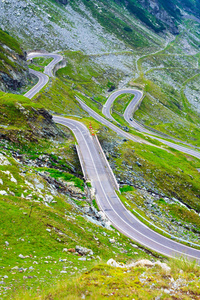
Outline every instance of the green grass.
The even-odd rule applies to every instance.
[[[115,268],[102,263],[95,266],[89,271],[78,277],[71,282],[69,280],[60,282],[57,287],[52,289],[41,297],[30,293],[25,299],[70,299],[72,300],[85,298],[98,300],[103,299],[130,299],[142,299],[140,300],[154,299],[160,297],[167,300],[176,298],[177,299],[198,299],[199,292],[198,281],[198,277],[200,273],[199,266],[187,261],[179,259],[181,260],[170,260],[169,265],[172,268],[169,274],[162,270],[160,266],[156,266],[148,268],[139,266],[128,269],[129,268]],[[175,283],[179,284],[179,289],[174,289],[171,280],[172,278]],[[173,296],[171,297],[168,292],[169,288],[173,290]],[[20,299],[20,296],[15,299]]]
[[[129,239],[120,234],[115,230],[108,230],[89,222],[78,209],[88,205],[87,201],[70,199],[66,196],[58,192],[52,197],[56,202],[45,205],[42,197],[45,193],[50,194],[48,184],[37,171],[44,171],[54,178],[66,181],[73,181],[75,185],[83,190],[84,182],[80,178],[80,167],[77,157],[73,148],[74,138],[66,129],[67,139],[53,142],[46,140],[31,141],[28,134],[29,126],[27,119],[17,103],[21,104],[32,118],[32,108],[37,109],[44,106],[53,112],[61,113],[68,116],[83,117],[82,121],[88,126],[91,120],[95,131],[104,142],[120,141],[115,148],[116,158],[111,157],[111,162],[115,163],[115,174],[124,180],[127,178],[125,164],[133,170],[131,184],[127,184],[121,187],[122,197],[127,197],[124,201],[131,205],[130,196],[135,196],[135,207],[141,206],[141,212],[144,207],[144,200],[139,195],[139,188],[148,183],[148,188],[171,197],[176,197],[200,212],[199,200],[198,196],[200,192],[198,183],[199,175],[197,170],[200,166],[198,160],[182,154],[170,148],[166,151],[152,146],[130,142],[124,142],[109,130],[88,116],[80,107],[74,97],[79,94],[92,106],[98,110],[105,101],[105,94],[111,85],[116,85],[123,76],[121,72],[116,73],[94,63],[91,57],[80,52],[66,51],[65,56],[68,62],[66,67],[57,72],[58,79],[54,79],[35,97],[33,102],[20,96],[0,94],[0,108],[3,113],[0,118],[2,124],[7,125],[9,120],[9,128],[2,128],[5,133],[9,133],[13,137],[21,130],[19,135],[23,137],[16,144],[9,143],[4,150],[8,155],[10,150],[18,150],[27,159],[34,161],[44,154],[50,154],[51,168],[34,168],[19,164],[10,158],[11,166],[0,166],[1,177],[4,183],[11,190],[9,196],[0,196],[1,220],[0,224],[1,234],[1,274],[9,277],[4,279],[8,288],[6,298],[27,299],[79,299],[84,294],[89,299],[101,299],[106,298],[121,299],[125,298],[150,299],[160,296],[164,299],[169,299],[169,293],[161,296],[162,288],[170,288],[170,282],[169,277],[164,276],[159,268],[149,269],[137,268],[128,272],[121,269],[114,269],[104,264],[111,257],[121,262],[127,262],[133,259],[147,258],[152,257],[140,248],[134,249],[131,245]],[[150,80],[140,77],[134,84],[143,85],[147,95],[144,102],[145,110],[151,110],[151,97],[157,98],[161,103],[158,113],[166,106],[165,114],[169,109],[183,119],[184,115],[177,105],[178,93],[173,89],[169,90],[166,86],[161,88]],[[180,263],[178,269],[174,262],[170,262],[172,269],[172,276],[177,280],[180,273],[189,283],[187,288],[183,286],[175,295],[179,299],[186,299],[198,297],[198,283],[199,269],[195,265]],[[164,200],[159,200],[158,205],[176,220],[191,224],[199,231],[199,217],[193,212],[175,205],[166,204]],[[94,259],[83,261],[79,261],[77,256],[69,252],[63,253],[62,248],[74,248],[77,244],[94,250]],[[115,108],[123,112],[123,101],[127,103],[131,96],[122,96]],[[35,188],[28,185],[25,179],[34,185],[35,178],[45,187],[40,192]],[[1,171],[10,170],[18,184],[11,182],[9,175]],[[144,272],[149,276],[145,284],[141,283],[140,278]],[[27,269],[26,271],[12,270],[16,265]],[[37,63],[43,67],[48,61],[38,59]],[[134,42],[139,48],[143,41],[137,38]],[[163,56],[167,68],[171,63],[169,59]],[[20,259],[18,254],[28,255],[27,259]],[[114,237],[117,243],[111,244],[108,239]],[[72,165],[77,167],[76,174],[72,174]],[[197,119],[190,111],[191,122]],[[25,197],[32,195],[32,199],[24,199],[21,194]],[[179,132],[183,137],[184,133],[182,126]],[[94,207],[98,208],[94,198],[92,202]],[[99,264],[98,255],[102,259],[103,264]],[[133,32],[125,30],[127,34],[138,34]],[[28,137],[27,143],[23,143],[24,137]],[[189,57],[188,64],[192,64],[193,60]],[[9,241],[9,246],[5,246],[5,241]],[[25,176],[21,175],[22,171],[26,171]],[[72,205],[75,201],[77,209]],[[67,273],[60,272],[67,269]],[[160,124],[157,129],[162,129]],[[156,58],[150,58],[155,62]],[[138,160],[141,165],[136,164]],[[122,122],[119,116],[118,121]],[[192,278],[194,282],[188,280]]]
[[[98,212],[99,210],[99,208],[95,199],[93,199],[92,202],[93,205]]]
[[[7,45],[10,49],[12,49],[18,53],[16,54],[23,55],[22,49],[21,48],[18,42],[12,37],[7,33],[4,30],[3,32],[0,28],[0,43],[3,44]]]
[[[133,185],[142,187],[144,181],[146,187],[151,190],[155,190],[159,193],[164,193],[170,197],[174,197],[180,199],[185,203],[189,205],[196,210],[199,211],[200,209],[198,197],[199,193],[199,185],[198,183],[199,173],[196,169],[200,166],[199,160],[195,158],[183,154],[168,147],[168,151],[148,145],[136,143],[130,141],[122,142],[117,141],[119,144],[112,150],[117,154],[118,158],[111,157],[115,165],[114,171],[115,175],[126,182],[127,176],[127,171],[131,170],[131,174],[128,178]],[[98,138],[103,145],[108,143],[114,139],[113,134],[107,132],[101,129],[98,134]],[[138,166],[137,162],[138,162],[142,165]]]
[[[60,178],[64,180],[65,181],[72,181],[76,184],[74,185],[79,188],[83,191],[84,191],[84,181],[82,179],[78,178],[75,176],[71,174],[64,172],[63,172],[53,169],[47,168],[49,169],[44,169],[48,172],[49,172],[52,177],[56,179],[60,179]]]
[[[145,96],[143,100],[139,110],[137,110],[134,116],[138,121],[144,124],[168,135],[187,142],[196,146],[200,145],[199,134],[198,122],[198,118],[197,114],[193,112],[188,108],[186,113],[186,109],[182,101],[178,102],[178,97],[177,92],[171,89],[170,95],[168,89],[168,94],[164,92],[165,90],[149,80],[144,79],[140,78],[135,82],[145,83]]]
[[[44,67],[48,65],[53,59],[54,58],[48,57],[36,57],[38,58],[33,58],[33,64],[34,64]]]
[[[195,81],[199,73],[198,54],[194,55],[190,53],[194,52],[198,53],[199,43],[196,39],[195,43],[193,37],[194,35],[195,37],[198,24],[193,21],[184,21],[185,30],[181,30],[179,35],[162,50],[155,54],[148,54],[138,59],[138,67],[140,75],[137,79],[132,81],[132,84],[140,85],[143,86],[145,97],[140,108],[135,114],[136,119],[148,126],[171,136],[187,142],[196,146],[200,146],[199,133],[199,115],[190,104],[184,94],[184,90],[187,83]],[[188,47],[186,50],[185,48],[183,40],[187,40]]]
[[[134,190],[133,186],[125,185],[121,187],[120,190],[121,193],[132,191]]]
[[[27,291],[37,291],[37,294],[42,294],[51,287],[56,286],[57,282],[63,279],[70,279],[78,274],[90,269],[99,261],[97,256],[101,257],[103,261],[110,258],[114,255],[117,259],[124,262],[135,257],[149,257],[139,249],[136,256],[132,251],[129,240],[122,235],[118,236],[116,231],[110,231],[95,225],[89,222],[78,213],[70,204],[66,203],[66,199],[62,196],[53,197],[57,202],[47,207],[42,203],[33,203],[32,213],[29,218],[32,202],[18,197],[1,197],[0,201],[1,219],[1,276],[8,275],[5,286],[9,287],[6,293],[8,299],[14,297],[18,294],[20,287],[23,287],[23,294]],[[83,261],[78,260],[79,257],[69,252],[66,253],[62,252],[63,248],[73,248],[77,245],[85,246],[93,250],[94,254],[94,258]],[[110,244],[108,240],[110,236],[115,238],[122,246],[120,247]],[[28,270],[23,271],[12,269],[17,266]],[[120,250],[127,249],[126,257]],[[19,258],[20,254],[28,257],[24,259]],[[9,241],[9,246],[5,246],[5,241]],[[60,273],[66,269],[68,273]],[[106,237],[101,233],[106,232]],[[94,240],[94,235],[98,239]]]

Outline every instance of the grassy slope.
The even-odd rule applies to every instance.
[[[28,178],[32,183],[35,177],[29,167],[18,165],[14,160],[9,159],[12,165],[6,168],[15,176],[20,185],[16,185],[10,181],[9,176],[3,175],[3,181],[8,183],[13,196],[1,196],[2,222],[1,249],[5,264],[1,270],[2,276],[9,275],[4,280],[7,286],[11,288],[10,292],[16,294],[15,288],[23,285],[25,289],[37,291],[37,295],[46,294],[46,299],[70,299],[72,289],[74,294],[74,299],[79,298],[89,289],[86,283],[90,282],[89,297],[94,300],[94,291],[98,290],[101,298],[113,293],[113,286],[119,285],[119,281],[125,273],[120,270],[114,270],[109,267],[103,266],[103,273],[100,265],[74,283],[63,283],[62,287],[48,293],[43,291],[49,288],[49,286],[64,277],[71,279],[76,273],[90,269],[93,265],[98,263],[97,254],[104,260],[116,256],[117,260],[125,262],[132,258],[149,257],[137,248],[137,253],[131,248],[129,239],[118,235],[116,231],[108,231],[89,222],[77,211],[67,197],[59,194],[53,198],[58,202],[46,207],[36,192],[33,199],[41,201],[34,204],[30,219],[31,201],[21,197],[22,192],[26,196],[30,193],[30,189],[20,172],[24,167]],[[112,72],[106,74],[104,69],[91,63],[88,57],[78,53],[67,52],[66,56],[69,62],[66,68],[58,71],[59,79],[51,81],[49,86],[33,99],[36,104],[42,103],[46,107],[56,112],[68,115],[78,115],[84,118],[85,114],[80,108],[74,98],[77,89],[103,103],[105,99],[102,95],[108,87],[109,82],[118,82],[122,74],[112,75]],[[141,172],[147,181],[156,178],[158,188],[163,189],[167,193],[171,193],[171,183],[173,183],[173,191],[198,210],[198,203],[190,196],[197,192],[196,180],[197,172],[194,168],[199,167],[198,161],[178,155],[175,151],[167,154],[167,161],[163,160],[164,151],[146,147],[145,151],[138,145],[129,144],[130,148],[116,149],[122,156],[117,162],[118,168],[123,170],[122,159],[132,162],[138,158],[144,161],[146,165]],[[65,147],[70,151],[70,147],[74,142],[72,136],[70,141],[59,144],[40,141],[38,145],[32,145],[32,155],[55,152],[57,156]],[[95,254],[95,260],[81,261],[73,254],[61,252],[64,247],[73,247],[78,244],[91,248]],[[127,282],[134,281],[133,291],[126,291],[137,298],[144,291],[144,287],[133,280],[133,276],[136,280],[146,270],[141,269],[128,273]],[[189,291],[194,299],[198,292],[195,287],[195,283],[191,282],[191,287],[182,288],[183,299],[191,298],[183,294]],[[197,280],[198,271],[193,267],[189,270],[184,269],[184,278]],[[159,282],[157,290],[151,295],[159,295],[161,286],[167,287],[166,278],[158,275],[157,282]],[[34,270],[29,269],[24,271],[10,269],[16,265],[24,268],[33,266]],[[122,285],[117,293],[117,297],[125,296],[124,292],[126,288]],[[113,245],[108,241],[108,237],[115,237],[117,242]],[[184,174],[177,174],[177,166],[185,170]],[[31,257],[23,260],[17,257],[21,254]],[[93,121],[95,130],[101,129],[100,125]],[[148,285],[144,295],[152,293]],[[173,173],[174,178],[167,178],[168,172]],[[155,275],[155,269],[152,273],[148,274],[148,279]],[[182,213],[179,209],[175,216],[181,217]],[[27,155],[27,148],[22,146],[22,151]],[[132,147],[136,150],[136,154],[130,153]],[[169,184],[164,184],[162,180],[163,176]],[[10,245],[5,247],[5,241],[9,241]],[[65,273],[60,273],[61,270],[70,270]],[[107,284],[102,288],[102,280]],[[137,172],[139,166],[133,166]],[[176,268],[173,276],[179,272]],[[191,169],[193,180],[189,175]],[[59,231],[63,232],[64,236],[59,234]],[[39,264],[32,264],[36,260]],[[33,295],[26,298],[33,299]],[[102,232],[108,233],[105,237]],[[110,279],[113,273],[115,278]],[[3,172],[5,167],[0,167]],[[84,203],[78,203],[81,207]],[[24,290],[22,294],[25,300]],[[51,229],[50,233],[45,230]],[[170,296],[164,295],[165,299]],[[183,187],[187,186],[187,191]],[[2,288],[2,293],[6,292]],[[182,297],[179,292],[178,297]],[[112,295],[116,300],[116,295]],[[31,218],[32,223],[28,222]],[[125,255],[124,250],[128,251]],[[84,121],[88,123],[89,119]]]
[[[8,47],[12,50],[15,51],[16,54],[20,56],[24,56],[24,55],[20,46],[18,42],[8,34],[0,29],[0,71],[8,74],[10,73],[10,69],[18,70],[19,72],[20,68],[19,64],[17,64],[15,60],[16,60],[15,56],[10,55],[9,51],[5,48],[2,46],[6,46]],[[13,59],[14,57],[14,61]]]
[[[135,117],[141,122],[146,125],[190,143],[198,146],[200,145],[199,134],[199,124],[200,122],[199,115],[189,103],[183,92],[185,86],[188,81],[194,81],[200,72],[196,56],[189,54],[192,50],[198,52],[199,41],[193,39],[192,36],[196,29],[196,24],[191,21],[185,22],[186,30],[181,33],[173,42],[169,44],[167,48],[157,54],[146,56],[142,58],[138,61],[138,66],[140,70],[140,77],[134,81],[134,83],[144,85],[145,97],[139,110],[136,112]],[[185,44],[187,40],[189,50],[185,50]]]
[[[198,299],[199,296],[198,277],[200,273],[199,267],[187,262],[182,261],[176,262],[170,262],[171,270],[170,275],[160,269],[158,266],[151,268],[139,267],[128,269],[114,268],[104,264],[100,264],[76,279],[72,282],[68,281],[62,281],[57,288],[52,289],[49,293],[40,298],[49,300],[52,299],[56,300],[61,299],[75,300],[76,299],[93,299],[97,300],[110,298],[108,299],[140,299],[142,300],[159,298],[168,300],[173,299],[187,300],[192,299]],[[39,299],[37,296],[31,299]],[[29,299],[26,295],[24,299]],[[179,288],[176,287],[178,283]]]
[[[1,264],[0,273],[3,283],[0,288],[0,294],[5,298],[12,299],[20,287],[23,287],[23,295],[26,290],[37,290],[37,294],[41,294],[59,280],[73,276],[91,268],[98,263],[101,258],[103,262],[114,256],[119,260],[125,262],[133,258],[150,257],[141,250],[137,249],[137,254],[133,252],[129,239],[118,234],[116,230],[108,230],[94,224],[86,219],[81,212],[80,208],[90,204],[83,197],[82,200],[72,199],[64,193],[53,192],[51,187],[40,174],[47,171],[57,180],[63,179],[65,183],[72,182],[83,190],[85,187],[82,180],[71,174],[69,164],[77,168],[76,176],[80,167],[73,149],[74,139],[67,129],[67,139],[59,140],[38,139],[36,144],[27,141],[28,137],[26,131],[30,130],[23,113],[17,110],[16,103],[20,103],[26,110],[39,109],[41,105],[32,103],[27,99],[21,96],[1,93],[0,103],[4,118],[1,119],[1,123],[6,124],[6,117],[11,120],[10,127],[4,127],[4,134],[8,134],[11,128],[15,127],[15,131],[21,132],[22,139],[17,143],[1,141],[1,147],[5,159],[7,158],[9,165],[0,164],[0,190],[4,190],[9,195],[0,195],[0,209],[1,245],[0,250]],[[73,248],[77,245],[85,246],[92,249],[94,253],[94,257],[84,261],[79,260],[77,255],[62,252],[63,248]],[[33,161],[45,155],[50,160],[53,167],[47,169],[28,165],[27,161]],[[17,151],[18,155],[23,156],[23,164],[12,158],[10,151]],[[55,200],[46,206],[45,201],[46,197]],[[109,243],[109,238],[115,238],[115,244]],[[20,254],[28,257],[24,259],[20,258]]]
[[[74,98],[78,90],[86,93],[91,97],[93,96],[95,89],[97,93],[94,98],[100,102],[98,103],[104,103],[105,99],[101,95],[107,88],[108,78],[113,81],[118,79],[116,78],[110,79],[109,74],[106,76],[100,67],[96,65],[92,65],[88,57],[78,53],[71,52],[67,52],[66,55],[68,62],[68,66],[60,70],[57,73],[59,80],[54,81],[51,88],[49,88],[37,97],[35,98],[35,102],[41,101],[46,106],[59,113],[63,113],[67,116],[75,116],[79,115],[83,117],[85,116]],[[147,181],[156,178],[154,181],[160,188],[172,196],[173,194],[180,198],[185,202],[189,204],[194,208],[198,209],[198,200],[197,196],[193,198],[194,194],[198,196],[198,183],[198,173],[196,169],[199,165],[198,160],[187,158],[182,154],[179,162],[179,156],[176,151],[174,151],[170,154],[166,153],[162,150],[154,148],[148,150],[148,146],[144,146],[148,154],[147,157],[140,146],[136,144],[136,146],[142,158],[149,162],[149,166],[145,167],[145,170],[151,169],[150,173],[144,171]],[[121,158],[121,162],[126,156],[126,161],[130,154],[130,163],[134,159],[134,155],[131,154],[127,144],[127,150],[122,149]],[[100,130],[101,126],[94,121],[92,121],[94,130]],[[92,106],[93,104],[96,108],[100,107],[94,102],[87,98],[88,103]],[[177,165],[183,170],[184,174],[177,172]],[[174,179],[170,179],[167,175],[171,172],[173,173]],[[195,178],[195,180],[190,180],[189,173]],[[173,181],[173,185],[171,189],[170,185],[170,181]],[[99,83],[94,82],[93,76]],[[161,159],[162,156],[166,156],[165,160]],[[165,181],[161,180],[164,175]],[[188,190],[184,189],[187,184]],[[56,97],[57,93],[59,93],[59,97]],[[154,170],[157,170],[154,175]],[[193,169],[194,174],[191,173]],[[122,165],[119,161],[118,164]],[[52,99],[54,100],[52,105]],[[192,185],[190,190],[191,183]]]

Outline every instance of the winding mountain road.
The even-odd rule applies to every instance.
[[[116,193],[109,175],[108,176],[109,171],[107,167],[107,163],[101,154],[102,149],[95,141],[95,137],[91,136],[89,130],[81,122],[58,116],[52,116],[55,122],[66,126],[72,130],[78,143],[78,150],[81,163],[85,175],[91,182],[96,194],[96,198],[99,206],[116,228],[127,236],[145,246],[164,255],[172,257],[177,256],[185,256],[190,259],[194,259],[200,263],[200,251],[176,242],[161,235],[153,231],[141,222],[132,214],[124,206]],[[79,100],[81,106],[85,109],[100,122],[107,126],[108,126],[119,134],[131,139],[136,142],[140,141],[131,135],[123,131],[113,124],[104,118],[100,116]],[[46,74],[40,74],[38,84],[46,82]],[[37,85],[32,88],[32,94],[28,94],[30,98],[40,90]],[[50,66],[53,68],[54,64]]]
[[[123,94],[132,94],[136,96],[131,100],[124,113],[124,118],[129,125],[138,130],[141,132],[145,133],[147,135],[151,135],[150,137],[159,141],[168,146],[184,153],[187,154],[191,155],[199,159],[200,159],[200,152],[194,150],[174,143],[155,136],[155,133],[148,130],[136,122],[133,118],[133,114],[135,110],[135,109],[141,100],[144,94],[140,91],[132,89],[124,89],[115,92],[112,94],[110,96],[104,105],[102,112],[105,116],[111,120],[116,122],[116,121],[111,115],[110,111],[114,101],[116,100],[116,98]]]
[[[53,73],[53,69],[57,63],[58,63],[63,60],[63,57],[60,55],[52,53],[32,52],[27,55],[27,60],[31,60],[31,59],[43,56],[53,58],[53,59],[45,68],[44,73],[39,72],[32,69],[29,69],[30,73],[37,77],[39,79],[38,83],[25,94],[23,95],[26,97],[30,99],[34,97],[48,82],[49,81],[49,77],[54,77]]]

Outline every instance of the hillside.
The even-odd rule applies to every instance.
[[[29,73],[26,61],[26,56],[18,42],[13,38],[5,32],[0,29],[0,52],[1,50],[0,59],[0,90],[7,91],[17,91],[23,86],[28,85]]]
[[[73,136],[67,128],[58,128],[52,121],[51,116],[41,105],[32,103],[23,96],[1,93],[0,98],[1,119],[0,136],[0,220],[1,236],[0,261],[1,265],[0,272],[1,279],[0,284],[0,296],[8,299],[18,297],[18,292],[24,294],[18,298],[25,299],[24,290],[35,292],[40,285],[40,292],[48,291],[51,286],[56,286],[59,280],[69,280],[79,274],[90,269],[100,261],[104,262],[114,256],[121,261],[127,261],[133,258],[149,258],[158,256],[135,244],[112,228],[104,214],[97,211],[95,202],[92,197],[91,184],[84,181],[76,150],[74,146],[75,141]],[[21,291],[22,286],[26,289]],[[125,258],[123,253],[127,253]],[[133,251],[136,247],[137,251]]]
[[[132,98],[128,93],[116,98],[112,108],[113,123],[138,139],[141,143],[129,140],[92,118],[80,105],[77,99],[81,99],[98,114],[102,115],[102,108],[111,92],[127,87],[143,91],[144,99],[133,117],[142,125],[169,140],[199,151],[200,147],[200,27],[199,23],[200,9],[198,0],[171,1],[157,0],[98,0],[48,0],[44,1],[30,0],[7,0],[0,2],[1,16],[0,45],[1,50],[0,65],[0,299],[32,300],[97,299],[163,299],[198,300],[200,294],[199,283],[200,269],[198,263],[181,258],[168,258],[149,249],[128,238],[112,226],[103,211],[99,209],[97,196],[91,182],[85,179],[80,162],[74,133],[64,126],[54,123],[52,115],[62,116],[82,123],[97,136],[106,157],[119,185],[117,195],[128,210],[148,227],[170,239],[200,250],[200,187],[199,182],[200,160],[192,156],[178,151],[131,127],[123,118],[125,109]],[[58,51],[66,62],[32,100],[21,95],[36,82],[29,75],[24,48],[27,51]],[[29,67],[40,72],[52,61],[52,57],[40,57],[28,62]]]
[[[34,0],[30,1],[24,0],[17,1],[9,0],[0,3],[2,19],[1,25],[3,30],[6,30],[19,40],[26,49],[44,49],[49,50],[62,49],[81,50],[90,53],[96,53],[125,50],[130,47],[136,49],[145,53],[149,52],[150,48],[155,48],[163,42],[162,38],[166,39],[169,33],[176,34],[180,33],[179,26],[183,21],[185,16],[189,14],[194,14],[197,18],[199,15],[199,2],[190,0],[180,1],[167,1],[159,0],[153,1],[149,0],[145,1],[128,0],[90,1],[85,0],[53,1],[47,0],[45,3]],[[155,36],[156,32],[160,36]]]

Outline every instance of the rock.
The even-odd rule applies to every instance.
[[[146,267],[150,267],[154,266],[154,262],[153,264],[150,260],[144,259],[139,261],[138,261],[133,265],[137,266]]]
[[[20,267],[16,266],[11,269],[12,270],[18,270],[19,268]]]
[[[55,0],[56,2],[61,4],[66,5],[68,4],[68,0]]]
[[[51,229],[47,228],[46,231],[51,232]]]
[[[82,257],[78,258],[78,260],[82,261],[86,261],[86,257]]]
[[[5,241],[6,246],[9,246],[9,242],[7,241]]]
[[[11,165],[11,164],[5,156],[1,153],[0,154],[0,165],[2,166]]]
[[[135,248],[138,248],[138,246],[132,243],[130,243],[131,246]]]
[[[170,273],[171,269],[166,263],[162,263],[159,261],[155,262],[155,265],[159,265],[166,273]]]
[[[1,195],[5,196],[9,194],[4,190],[1,190],[0,192],[0,196]]]
[[[27,257],[25,256],[24,256],[21,254],[20,253],[18,257],[24,259]]]
[[[78,246],[75,247],[76,252],[82,255],[93,255],[94,254],[92,250],[84,247]]]
[[[66,273],[68,272],[63,270],[59,273]]]
[[[63,248],[63,252],[68,252],[68,249],[67,248]]]
[[[140,260],[136,262],[133,262],[127,265],[122,264],[117,262],[113,259],[112,258],[107,261],[107,264],[114,267],[127,268],[132,268],[137,266],[146,267],[152,267],[156,265],[158,265],[164,270],[168,273],[172,270],[171,269],[166,263],[162,263],[159,261],[158,261],[154,263],[149,260],[145,259]]]
[[[112,245],[113,244],[115,243],[115,239],[114,238],[110,238],[109,241]]]
[[[118,267],[122,268],[125,266],[123,265],[118,263],[113,259],[112,258],[107,261],[107,265],[109,265],[113,267]]]

